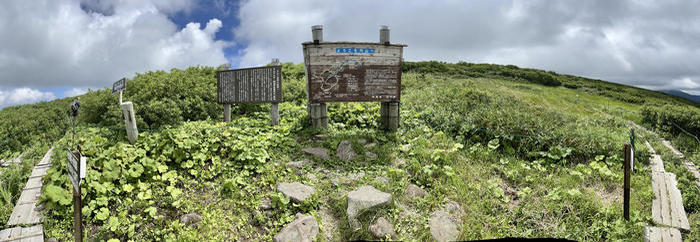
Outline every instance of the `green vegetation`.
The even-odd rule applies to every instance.
[[[299,213],[310,214],[320,222],[320,241],[373,239],[365,227],[382,215],[395,225],[399,240],[425,241],[431,238],[429,223],[431,214],[452,200],[462,208],[460,239],[515,237],[560,237],[578,240],[637,240],[643,236],[643,228],[651,222],[651,202],[653,198],[648,163],[649,153],[641,143],[647,140],[657,145],[658,137],[643,132],[634,155],[639,164],[632,178],[631,221],[622,220],[622,145],[629,140],[630,120],[650,127],[664,123],[649,115],[650,108],[668,106],[697,111],[697,107],[668,95],[606,82],[518,67],[470,63],[404,62],[400,129],[393,134],[379,130],[379,103],[333,103],[328,106],[330,129],[321,131],[309,129],[303,64],[283,63],[283,87],[285,103],[280,104],[281,125],[269,127],[269,105],[233,105],[232,123],[222,123],[222,107],[215,102],[215,67],[194,67],[183,70],[147,72],[128,81],[124,99],[133,102],[140,131],[138,143],[131,145],[127,142],[117,95],[106,89],[83,94],[83,107],[76,136],[87,158],[88,169],[82,192],[86,236],[100,240],[269,240]],[[65,151],[73,140],[63,125],[54,147],[53,165],[45,178],[42,199],[46,204],[44,226],[47,238],[70,239],[72,224],[71,186],[67,177]],[[347,193],[364,185],[371,185],[394,196],[392,203],[384,208],[363,213],[359,219],[366,229],[355,231],[349,228],[346,213]],[[668,170],[676,171],[693,227],[697,229],[698,192],[687,175],[670,161]],[[317,193],[303,203],[296,203],[275,190],[278,183],[296,181],[313,186]],[[354,161],[342,161],[334,156],[339,143],[344,140],[350,141],[357,156]],[[304,154],[301,150],[308,147],[323,147],[330,151],[331,159],[320,159]],[[405,195],[408,184],[417,184],[429,193],[422,199],[412,199]],[[196,226],[187,225],[179,219],[187,213],[197,213],[204,219]],[[309,160],[302,168],[288,167],[286,163]],[[698,124],[695,115],[686,122],[673,118],[680,125]],[[689,232],[683,238],[698,239],[698,232]],[[273,209],[259,208],[268,199]],[[68,109],[57,102],[49,104]],[[656,128],[666,134],[674,131]]]

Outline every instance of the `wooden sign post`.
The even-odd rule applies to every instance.
[[[403,49],[406,45],[389,43],[389,26],[380,27],[380,42],[323,42],[323,26],[317,25],[312,27],[313,41],[302,43],[304,55],[309,105],[309,114],[314,128],[326,128],[328,119],[326,102],[381,102],[381,123],[384,128],[393,131],[399,127],[399,106],[401,91],[401,77]]]
[[[625,144],[624,147],[624,183],[623,190],[624,188],[623,201],[623,213],[624,219],[629,221],[630,193],[631,166],[631,144]]]
[[[226,122],[231,122],[231,116],[230,105],[234,103],[271,103],[271,112],[270,116],[272,125],[277,125],[279,122],[279,116],[278,105],[282,101],[281,64],[273,59],[273,64],[272,66],[226,70],[217,72],[217,89],[218,103],[224,104],[224,118]]]
[[[113,84],[112,94],[119,92],[120,96],[119,101],[125,120],[125,124],[128,138],[130,143],[133,144],[137,141],[138,135],[138,130],[135,118],[135,115],[132,102],[122,102],[122,93],[126,88],[126,80],[127,79],[123,78]]]
[[[79,151],[73,151],[67,150],[67,158],[68,160],[67,165],[69,174],[69,178],[73,186],[73,205],[74,221],[73,225],[74,233],[74,238],[76,242],[81,242],[83,237],[82,218],[82,209],[81,190],[80,186],[81,182],[81,174],[84,174],[84,164],[81,164],[83,159]]]

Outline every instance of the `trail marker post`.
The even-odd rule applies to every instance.
[[[112,94],[119,92],[120,96],[119,99],[119,103],[121,107],[125,120],[125,124],[128,138],[130,143],[132,144],[136,143],[138,136],[138,130],[135,118],[135,115],[132,102],[122,102],[122,93],[126,88],[126,78],[123,78],[113,84]]]
[[[73,226],[74,238],[76,242],[82,242],[83,235],[82,220],[82,208],[81,189],[80,185],[85,173],[85,166],[84,159],[81,155],[79,150],[77,151],[73,151],[67,150],[67,157],[68,161],[67,163],[69,179],[73,186],[73,209],[74,221]]]
[[[401,75],[403,59],[403,49],[407,45],[391,43],[389,26],[380,26],[380,42],[323,42],[323,27],[315,24],[312,28],[313,41],[301,43],[303,47],[308,99],[309,101],[308,111],[313,127],[322,129],[328,127],[327,102],[381,102],[381,123],[384,129],[395,131],[399,125],[399,112],[401,88]]]
[[[630,144],[624,144],[624,182],[623,190],[624,188],[623,201],[623,213],[624,219],[629,221],[630,197],[630,190],[631,168],[631,158],[632,150]]]
[[[271,103],[270,119],[273,126],[279,124],[279,113],[278,104],[283,101],[282,94],[282,75],[281,66],[278,59],[274,58],[270,66],[217,71],[217,97],[218,103],[224,104],[224,118],[226,122],[230,122],[231,104],[238,103],[238,104],[255,103]]]

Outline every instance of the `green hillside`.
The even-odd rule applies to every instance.
[[[587,241],[614,240],[639,241],[651,220],[652,193],[646,141],[650,142],[667,163],[667,168],[676,173],[692,229],[683,238],[700,241],[700,190],[690,176],[660,143],[657,133],[681,149],[695,165],[700,165],[700,144],[692,135],[700,134],[700,109],[698,104],[666,94],[602,81],[513,66],[463,63],[407,62],[403,67],[401,115],[401,127],[394,133],[379,130],[379,103],[329,103],[329,130],[311,130],[308,116],[303,64],[283,63],[283,93],[285,102],[279,105],[281,120],[278,126],[269,126],[269,105],[233,105],[232,123],[223,123],[223,107],[216,103],[216,67],[195,67],[143,73],[129,80],[123,100],[134,102],[140,139],[134,146],[128,143],[117,95],[107,89],[91,91],[81,97],[83,105],[77,128],[77,142],[81,144],[89,166],[82,193],[86,236],[100,240],[114,239],[124,240],[270,240],[299,213],[310,214],[320,223],[320,241],[374,239],[366,227],[382,216],[394,225],[398,240],[419,241],[430,240],[430,214],[454,203],[462,210],[456,217],[462,240],[513,237],[553,237]],[[73,139],[66,113],[71,99],[0,109],[0,158],[14,157],[25,151],[38,159],[52,143],[54,147],[53,165],[45,178],[42,196],[46,214],[43,223],[47,238],[69,239],[72,235],[72,194],[64,153]],[[363,229],[351,230],[346,212],[348,192],[368,184],[394,197],[390,205],[359,215]],[[637,136],[636,166],[632,178],[631,220],[622,220],[623,144],[628,143],[633,121],[657,134],[635,129]],[[0,177],[0,202],[1,208],[12,208],[28,169],[15,168],[15,178]],[[297,181],[314,187],[316,192],[302,203],[295,202],[275,190],[279,183]],[[335,157],[337,147],[348,140],[357,156],[348,162]],[[310,147],[327,148],[330,156],[329,160],[307,155],[301,150]],[[406,194],[410,184],[419,185],[428,195],[417,199]],[[195,226],[184,224],[180,217],[189,213],[201,215],[202,221]],[[0,215],[0,228],[8,220]],[[260,206],[270,201],[269,210]]]

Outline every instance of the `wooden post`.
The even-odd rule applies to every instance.
[[[308,107],[308,111],[310,118],[312,122],[312,127],[316,129],[326,129],[328,126],[328,120],[327,107],[326,103],[310,103]]]
[[[74,225],[73,223],[74,231],[74,238],[76,242],[82,242],[83,235],[82,220],[82,209],[81,190],[79,186],[77,192],[74,188],[73,190],[73,197],[74,221]]]
[[[271,106],[270,117],[271,115],[271,123],[273,126],[279,124],[279,110],[278,103],[272,103]]]
[[[624,219],[629,221],[630,194],[630,190],[631,168],[631,144],[624,144],[624,181],[623,212]]]
[[[134,145],[137,140],[138,136],[138,131],[132,102],[125,102],[121,104],[122,109],[125,120],[125,124],[128,138],[130,143]]]
[[[229,103],[225,104],[224,105],[224,116],[225,122],[231,122],[231,104],[227,104]]]

